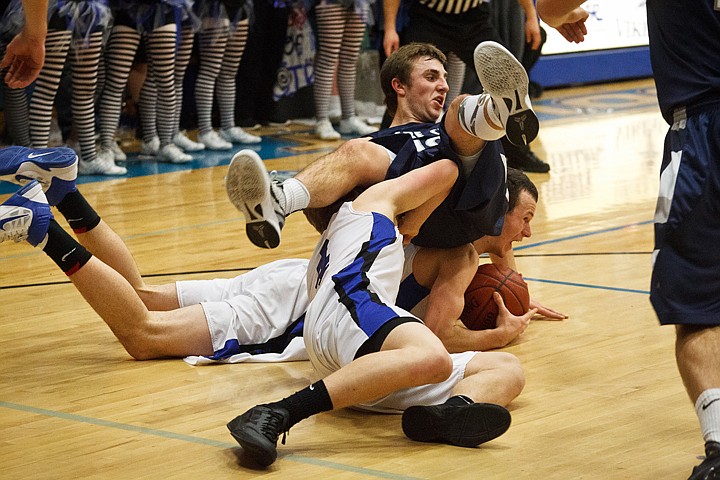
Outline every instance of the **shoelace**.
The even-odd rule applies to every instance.
[[[286,437],[289,431],[286,427],[286,418],[278,413],[269,409],[259,413],[260,417],[258,421],[262,434],[272,442],[276,442],[280,432],[283,432],[283,436],[281,442],[284,446],[286,439]]]

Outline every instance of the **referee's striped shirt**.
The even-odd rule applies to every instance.
[[[458,14],[466,12],[471,9],[476,7],[485,0],[418,0],[419,3],[430,9],[440,13],[451,14]]]

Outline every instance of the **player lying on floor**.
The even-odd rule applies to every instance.
[[[384,63],[381,70],[381,84],[389,110],[395,115],[391,127],[365,138],[349,140],[334,151],[314,161],[295,176],[281,183],[271,180],[264,164],[255,152],[247,151],[245,155],[236,155],[229,170],[226,182],[229,198],[245,217],[247,237],[257,246],[271,248],[278,247],[285,216],[295,211],[325,207],[334,203],[358,187],[366,187],[440,159],[451,159],[459,166],[460,174],[449,196],[429,218],[413,241],[416,245],[433,248],[452,248],[474,242],[484,236],[496,236],[501,233],[503,217],[507,210],[506,165],[499,139],[507,135],[511,142],[524,145],[537,135],[538,124],[527,94],[528,78],[521,64],[502,46],[494,42],[483,42],[475,48],[475,67],[484,89],[483,94],[459,96],[443,111],[448,88],[444,54],[433,45],[421,43],[406,45],[394,52]],[[548,318],[563,319],[563,315],[531,299],[531,305]],[[516,271],[511,252],[502,258],[494,258],[493,262],[504,262]]]
[[[41,248],[69,277],[73,284],[106,323],[134,358],[154,358],[160,356],[182,356],[193,353],[220,354],[222,349],[247,343],[238,337],[220,345],[212,343],[218,338],[244,331],[250,339],[259,332],[234,307],[232,302],[203,302],[181,307],[185,291],[193,291],[196,299],[206,294],[216,295],[234,280],[187,282],[161,287],[157,296],[144,283],[126,246],[87,202],[73,183],[78,161],[73,151],[66,149],[35,151],[45,154],[28,160],[29,149],[17,148],[13,158],[0,154],[0,172],[3,177],[27,183],[0,206],[0,240],[26,240],[32,245]],[[457,389],[466,396],[452,400],[467,406],[469,399],[493,405],[472,406],[467,413],[476,425],[459,436],[446,432],[439,436],[408,424],[406,432],[410,438],[421,441],[437,441],[468,446],[487,441],[504,432],[509,426],[509,415],[504,408],[523,388],[524,376],[519,360],[513,355],[503,352],[467,352],[451,358],[440,340],[413,315],[399,330],[422,331],[417,339],[432,348],[422,355],[423,375],[408,371],[413,380],[395,385],[406,386],[440,381],[452,373],[452,378],[441,387],[431,386],[422,390],[431,399],[444,400]],[[289,319],[301,317],[308,306],[306,275],[308,265],[306,261],[288,260],[266,266],[236,279],[241,288],[262,295],[266,287],[254,292],[254,281],[265,282],[264,269],[283,272],[274,279],[281,283],[274,285],[283,296],[283,304],[287,304],[285,333],[287,338],[305,331]],[[76,240],[53,219],[48,197],[66,218],[80,241]],[[520,333],[526,327],[535,310],[514,318],[500,303],[503,318],[514,323]],[[398,253],[392,255],[390,264],[397,273],[392,283],[399,283],[404,267],[402,247],[396,241]],[[403,396],[376,408],[403,410],[412,396]],[[475,271],[478,256],[468,244],[467,269]],[[356,403],[349,398],[334,397],[333,404],[336,408]],[[260,313],[270,320],[276,316],[272,302],[260,302],[270,310]],[[491,428],[477,426],[489,415],[492,422]],[[271,321],[259,328],[270,331],[274,326]],[[295,291],[295,301],[289,301],[289,290]],[[221,317],[225,323],[217,326],[212,322]],[[434,365],[440,369],[430,375],[430,368]],[[252,340],[251,351],[255,351],[257,340]],[[422,250],[416,254],[416,261],[424,255]],[[27,184],[28,177],[38,178],[42,183],[35,179]],[[387,347],[397,344],[394,339]],[[413,352],[416,345],[408,345]],[[281,342],[282,338],[267,343]],[[443,167],[439,162],[434,168]],[[439,283],[436,277],[433,287]]]
[[[510,427],[510,414],[504,407],[522,391],[522,367],[499,376],[488,375],[477,352],[450,354],[436,335],[416,317],[396,305],[404,261],[402,241],[414,237],[428,216],[446,196],[458,175],[457,165],[449,160],[439,160],[398,177],[371,186],[354,200],[343,204],[318,242],[308,267],[308,293],[310,301],[306,315],[303,335],[311,363],[322,379],[280,401],[256,406],[229,422],[228,427],[247,455],[264,467],[273,463],[277,456],[276,445],[278,437],[300,421],[318,413],[352,406],[371,410],[402,411],[402,430],[412,440],[473,447],[493,439],[505,432]],[[488,395],[498,399],[486,404]]]
[[[196,356],[192,361],[200,364],[207,360],[236,361],[251,359],[258,361],[277,361],[307,358],[301,341],[302,319],[307,308],[306,259],[292,259],[276,261],[231,279],[184,281],[154,286],[145,283],[127,246],[88,203],[75,186],[76,156],[72,150],[60,148],[34,151],[48,154],[29,159],[30,150],[22,146],[0,150],[0,178],[27,184],[0,207],[0,240],[27,238],[29,243],[40,246],[66,273],[118,338],[130,355],[137,359]],[[486,350],[503,347],[526,329],[530,317],[502,314],[495,329],[475,332],[463,328],[457,320],[463,307],[463,294],[478,264],[477,253],[468,244],[454,249],[430,249],[408,246],[399,301],[402,306],[421,318],[442,339],[449,351]],[[520,171],[510,170],[508,183],[512,210],[507,213],[502,235],[482,238],[480,250],[502,256],[513,243],[531,235],[530,223],[536,207],[537,191],[531,181]],[[47,199],[69,222],[77,237],[77,242],[55,222],[40,187],[46,190]],[[30,186],[26,181],[36,177],[42,184]]]

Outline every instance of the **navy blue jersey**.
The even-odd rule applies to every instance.
[[[469,176],[464,178],[461,161],[450,145],[450,140],[443,123],[413,123],[387,129],[371,134],[372,141],[388,149],[396,155],[389,168],[385,179],[395,178],[409,171],[441,159],[450,159],[457,163],[461,173],[448,196],[422,226],[419,233],[412,241],[416,245],[434,248],[452,248],[472,242],[486,235],[500,235],[507,206],[506,167],[501,157],[502,148],[498,140],[487,143]]]
[[[672,125],[672,110],[684,106],[690,111],[708,104],[720,102],[720,2],[716,0],[647,0],[647,15],[651,60],[661,111],[666,121]]]

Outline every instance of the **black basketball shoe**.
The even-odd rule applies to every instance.
[[[285,434],[288,430],[289,412],[283,408],[271,407],[267,405],[258,405],[226,424],[231,434],[242,447],[247,454],[261,466],[266,467],[273,463],[277,457],[277,440],[280,434],[284,433],[282,443],[285,443]]]
[[[693,468],[693,470],[689,480],[707,480],[720,479],[720,443],[712,441],[710,441],[705,444],[706,457],[701,464]]]
[[[465,405],[451,405],[447,404],[427,406],[414,406],[407,409],[402,416],[402,429],[406,436],[414,441],[443,443],[463,447],[474,447],[498,437],[508,430],[511,423],[511,416],[507,409],[498,405],[486,403],[473,403]]]

